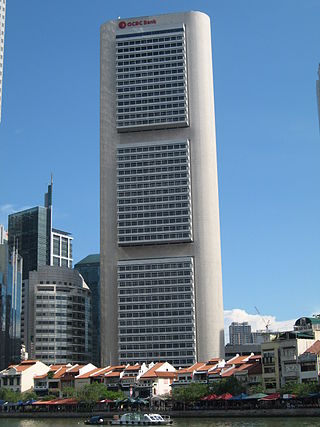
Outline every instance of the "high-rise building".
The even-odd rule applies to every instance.
[[[28,321],[29,341],[25,343],[31,357],[48,364],[85,363],[91,361],[92,342],[91,317],[91,293],[83,278],[77,271],[66,267],[50,266],[42,266],[36,271],[30,272],[28,284],[28,299],[30,307]]]
[[[0,243],[1,245],[5,243],[3,242],[7,242],[8,238],[8,234],[3,225],[1,223],[0,225]]]
[[[9,363],[19,363],[21,356],[21,343],[22,339],[21,332],[22,298],[22,283],[23,261],[16,248],[14,247],[9,259],[8,268],[6,300],[7,300],[6,313],[7,346],[7,351]]]
[[[21,339],[21,315],[22,293],[22,259],[14,246],[10,258],[9,255],[7,239],[0,243],[0,370],[5,368],[11,363],[16,363],[20,361]]]
[[[2,242],[0,240],[0,371],[7,367],[6,348],[6,305],[7,283],[8,253],[7,243],[3,239]],[[0,233],[2,228],[4,231],[4,226],[0,225]]]
[[[4,48],[5,28],[6,6],[6,0],[0,0],[0,121],[1,123],[2,97],[2,92],[3,74],[4,52]]]
[[[52,204],[53,182],[52,177],[44,198],[44,206],[38,206],[19,212],[9,215],[8,222],[8,237],[9,253],[11,254],[15,246],[18,250],[23,259],[22,288],[21,332],[22,341],[27,347],[28,352],[31,353],[32,348],[30,346],[33,341],[28,321],[32,307],[29,300],[29,273],[33,271],[37,271],[40,267],[54,265],[72,268],[72,242],[73,238],[69,233],[52,228]]]
[[[230,344],[235,345],[248,344],[252,343],[251,330],[251,325],[248,324],[248,322],[232,322],[229,326],[229,340]]]
[[[92,320],[92,357],[91,361],[95,366],[100,366],[100,254],[91,254],[75,264],[74,269],[79,271],[86,283],[89,287],[91,292]]]
[[[72,264],[73,260],[72,255],[72,242],[73,238],[69,233],[55,229],[52,229],[52,247],[51,260],[50,265],[60,266],[72,268]]]
[[[224,344],[220,236],[213,86],[210,18],[201,12],[182,13],[114,20],[101,25],[101,154],[100,159],[101,199],[101,340],[102,364],[160,361],[165,360],[176,366],[187,366],[198,360],[206,360],[224,355]]]
[[[44,265],[50,265],[51,258],[52,220],[52,181],[48,187],[48,191],[45,195],[45,207],[39,206],[11,214],[8,218],[8,235],[9,251],[12,252],[12,249],[15,245],[23,259],[23,280],[28,279],[29,272],[35,270]]]

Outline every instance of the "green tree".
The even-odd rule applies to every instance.
[[[64,387],[62,391],[63,396],[69,398],[76,397],[76,391],[74,387]]]
[[[28,390],[30,391],[27,391],[21,394],[21,400],[25,401],[33,399],[37,399],[38,397],[36,393],[32,390]]]
[[[76,397],[80,400],[87,403],[87,404],[92,405],[99,401],[104,399],[108,399],[112,400],[124,398],[124,393],[120,392],[109,391],[105,385],[100,383],[93,383],[84,386],[76,393]]]
[[[22,397],[21,393],[13,391],[10,389],[9,389],[4,388],[0,389],[0,399],[3,400],[10,402],[14,402],[15,403],[22,399]]]
[[[312,393],[316,393],[320,391],[320,385],[316,382],[304,383],[300,383],[292,382],[287,384],[280,390],[281,394],[294,394],[300,397],[308,396],[308,395]]]
[[[265,391],[263,386],[262,383],[258,383],[260,384],[253,385],[248,387],[247,392],[250,396],[251,395],[259,393],[264,393],[264,391]]]
[[[205,384],[201,384],[193,383],[186,386],[178,387],[173,388],[172,397],[173,401],[181,403],[185,406],[194,403],[198,401],[209,393],[208,386]]]
[[[210,391],[215,394],[220,395],[228,392],[229,393],[233,395],[238,395],[244,392],[245,392],[245,387],[234,377],[229,377],[213,383],[210,387]]]

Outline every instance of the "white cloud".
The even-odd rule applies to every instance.
[[[29,208],[29,206],[26,206],[18,208],[13,205],[14,204],[7,203],[6,204],[0,205],[0,224],[4,225],[5,227],[6,228],[7,228],[8,222],[8,215],[9,215],[15,212],[19,212],[21,211]]]
[[[292,330],[294,324],[297,319],[286,320],[282,321],[278,321],[275,316],[262,314],[263,315],[255,314],[251,314],[242,309],[224,310],[225,339],[225,343],[229,343],[229,325],[233,322],[247,322],[251,325],[252,331],[261,330],[266,330],[266,323],[270,324],[269,325],[269,330],[273,331],[277,331]]]

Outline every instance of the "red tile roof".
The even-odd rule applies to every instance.
[[[163,362],[158,362],[151,368],[140,377],[142,379],[154,378],[157,377],[157,376],[155,372],[158,369],[163,365]]]
[[[315,342],[315,343],[310,346],[304,353],[306,353],[319,354],[320,352],[320,341],[318,340],[316,341]]]
[[[221,373],[221,377],[229,377],[233,375],[237,369],[238,368],[230,368],[232,369],[228,369],[228,370]]]
[[[46,373],[42,375],[36,375],[35,374],[34,379],[43,379],[47,377],[48,373]]]
[[[63,366],[57,370],[54,374],[52,378],[54,379],[58,379],[62,377],[66,372],[67,369],[69,369],[65,366]]]
[[[108,366],[110,367],[100,368],[100,370],[95,373],[92,374],[92,377],[96,377],[103,376],[108,372],[110,372],[112,370],[112,366]]]
[[[105,378],[116,377],[120,377],[120,372],[116,371],[115,372],[111,371],[112,372],[109,372],[105,374]]]
[[[75,373],[80,372],[78,371],[86,365],[76,365],[72,367],[67,369],[68,373]]]
[[[141,366],[142,365],[132,365],[130,366],[129,366],[125,368],[125,372],[129,371],[133,371],[140,370]]]
[[[189,373],[191,374],[200,367],[206,364],[203,362],[198,362],[187,368],[180,368],[177,373],[178,375],[181,374]]]
[[[83,379],[90,378],[91,375],[101,370],[101,368],[95,368],[90,371],[81,375],[76,376],[76,379]]]
[[[243,356],[237,356],[227,361],[227,365],[235,365],[239,364],[244,363],[245,360],[249,358],[249,356],[247,355]]]

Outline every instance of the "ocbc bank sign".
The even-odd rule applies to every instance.
[[[124,21],[120,21],[118,25],[120,29],[124,29],[127,27],[132,27],[148,25],[152,24],[156,24],[156,19],[151,19],[153,20],[144,20],[130,21],[128,22]]]

